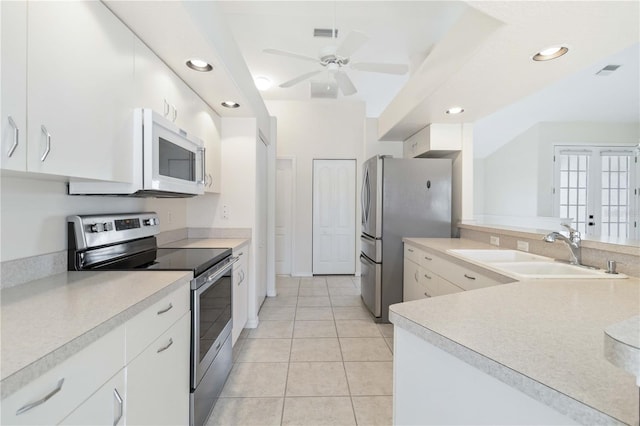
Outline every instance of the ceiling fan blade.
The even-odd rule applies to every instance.
[[[348,96],[357,93],[357,90],[350,79],[347,74],[342,71],[336,71],[335,74],[335,78],[337,82],[340,89],[344,96]]]
[[[402,75],[408,73],[408,65],[404,64],[373,63],[353,63],[350,67],[356,70],[374,72],[380,73]]]
[[[291,52],[275,49],[264,49],[263,52],[266,53],[283,56],[292,57],[298,59],[310,61],[318,63],[320,62],[318,58],[316,58]]]
[[[351,31],[342,42],[336,50],[336,55],[347,58],[348,57],[362,46],[369,38],[368,36],[361,32],[355,31]]]
[[[285,82],[279,85],[279,87],[284,88],[292,87],[293,86],[318,74],[322,72],[324,70],[318,70],[301,75],[291,80]]]

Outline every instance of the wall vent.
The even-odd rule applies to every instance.
[[[620,68],[620,65],[608,65],[606,66],[596,73],[596,75],[603,76],[609,76],[619,68]]]
[[[330,29],[324,28],[315,28],[314,31],[314,37],[328,38],[332,38],[334,30],[329,28]],[[335,29],[335,38],[337,38],[338,34],[338,29]]]

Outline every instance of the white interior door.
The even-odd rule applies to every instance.
[[[285,275],[291,275],[292,253],[292,207],[293,185],[293,159],[286,159],[278,158],[276,166],[276,207],[275,230],[275,268],[276,274]]]
[[[314,160],[313,175],[313,274],[355,274],[355,244],[356,236],[355,232],[356,186],[356,160]]]

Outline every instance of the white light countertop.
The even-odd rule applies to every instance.
[[[636,376],[637,384],[640,387],[640,315],[612,325],[605,329],[605,356],[610,362]]]
[[[250,239],[234,238],[188,238],[161,245],[160,248],[232,248],[230,249],[235,250],[249,243]]]
[[[604,329],[612,325],[640,314],[640,278],[624,279],[558,280],[547,279],[523,281],[394,305],[390,307],[391,322],[492,376],[583,424],[638,424],[638,389],[633,375],[611,364],[605,357]],[[496,248],[489,245],[467,240],[453,239],[404,239],[418,247],[440,252],[452,248]]]
[[[0,318],[1,322],[0,355],[1,397],[5,397],[58,364],[153,304],[182,284],[191,280],[193,273],[182,271],[134,271],[130,272],[108,271],[76,271],[63,273],[2,290]]]

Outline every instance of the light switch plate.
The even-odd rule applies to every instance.
[[[500,244],[500,240],[499,237],[494,236],[490,236],[490,244],[497,246],[501,245]]]
[[[521,251],[528,252],[529,252],[529,243],[527,242],[517,240],[517,249]]]

